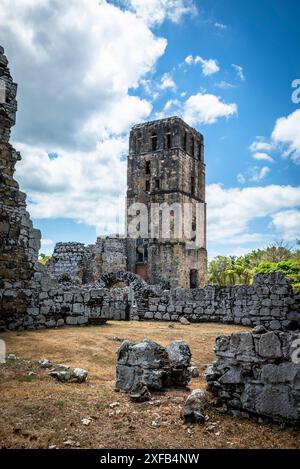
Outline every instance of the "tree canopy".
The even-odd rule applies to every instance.
[[[208,276],[209,283],[226,286],[227,285],[231,286],[237,284],[248,285],[252,283],[254,275],[258,273],[264,273],[283,272],[286,276],[290,278],[294,289],[300,292],[300,249],[292,250],[280,242],[262,249],[254,250],[242,256],[217,256],[209,263]],[[300,240],[296,243],[300,246]]]

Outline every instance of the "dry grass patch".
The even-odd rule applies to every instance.
[[[299,433],[292,428],[281,428],[277,425],[259,424],[254,421],[242,420],[218,413],[215,409],[208,409],[209,422],[205,425],[185,426],[179,418],[180,408],[189,391],[175,389],[154,396],[162,402],[159,408],[148,403],[132,404],[125,394],[114,392],[116,356],[116,351],[123,339],[139,341],[146,337],[166,346],[171,340],[184,339],[190,345],[194,361],[200,369],[200,377],[191,381],[190,388],[205,388],[206,384],[202,376],[206,365],[214,360],[213,348],[216,337],[221,334],[228,334],[242,329],[236,326],[213,324],[198,324],[187,326],[158,322],[109,322],[106,326],[94,327],[70,328],[4,333],[0,337],[6,341],[8,353],[14,353],[22,359],[0,366],[0,388],[2,404],[0,426],[0,447],[5,448],[46,448],[53,445],[59,448],[68,447],[95,448],[285,448],[300,448]],[[89,382],[81,384],[62,384],[47,376],[47,371],[39,368],[36,362],[44,357],[56,363],[65,363],[71,366],[85,368],[89,373]],[[89,425],[83,425],[82,419],[90,419]],[[115,400],[120,404],[113,408],[109,407]]]

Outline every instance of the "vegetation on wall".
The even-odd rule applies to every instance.
[[[237,284],[247,285],[252,283],[253,277],[256,273],[265,273],[282,272],[291,279],[294,290],[300,293],[300,249],[293,250],[282,243],[276,243],[263,249],[254,250],[243,256],[217,256],[209,263],[208,278],[210,284],[225,285],[231,286]],[[300,247],[300,239],[296,242]]]
[[[43,265],[47,264],[46,263],[51,257],[46,255],[42,253],[40,253],[38,260],[39,263]]]

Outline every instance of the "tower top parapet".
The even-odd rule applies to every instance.
[[[129,151],[130,155],[136,155],[161,151],[168,150],[180,149],[194,158],[203,161],[203,151],[204,139],[202,134],[190,126],[181,118],[177,116],[161,119],[138,124],[133,127],[130,134],[130,140]]]

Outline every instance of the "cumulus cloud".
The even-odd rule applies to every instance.
[[[271,142],[267,142],[264,137],[258,136],[250,146],[250,148],[249,146],[251,152],[259,152],[272,151],[274,148],[274,144]]]
[[[242,66],[236,64],[232,64],[232,66],[236,72],[236,73],[238,77],[241,81],[245,81],[245,77],[244,73],[243,68]]]
[[[261,152],[257,152],[253,154],[253,158],[257,160],[264,161],[274,162],[274,160],[271,156],[266,153]]]
[[[217,96],[210,94],[199,93],[189,97],[184,104],[183,115],[184,119],[191,125],[202,124],[212,124],[216,122],[218,118],[225,117],[229,117],[235,115],[237,112],[237,105],[234,103],[228,104],[224,102]]]
[[[197,55],[198,56],[194,57],[190,55],[185,58],[185,63],[189,64],[187,65],[192,65],[200,63],[202,67],[202,72],[204,76],[208,76],[217,73],[220,69],[220,68],[217,61],[213,59],[209,59],[205,60],[201,56]]]
[[[272,133],[272,138],[274,142],[278,145],[282,145],[285,149],[283,155],[285,157],[290,157],[296,164],[300,164],[300,108],[286,117],[281,117],[276,121],[274,129]]]
[[[51,160],[43,147],[35,147],[25,144],[16,144],[17,148],[22,152],[23,160],[19,163],[18,174],[21,185],[29,194],[28,207],[32,216],[39,219],[54,218],[69,218],[96,227],[99,233],[104,232],[104,228],[111,232],[116,232],[116,217],[124,214],[119,205],[124,196],[126,188],[126,161],[122,156],[127,150],[127,138],[117,137],[98,143],[94,151],[88,152],[62,149],[58,149],[58,157]]]
[[[118,120],[116,132],[126,132],[132,123],[141,117],[145,117],[150,109],[139,97],[132,99],[128,96],[128,90],[136,88],[143,77],[152,70],[157,60],[164,52],[167,44],[165,39],[156,37],[145,23],[130,12],[121,10],[115,6],[104,1],[100,3],[95,0],[71,0],[67,2],[59,2],[55,0],[43,0],[37,3],[30,0],[3,0],[0,17],[0,26],[4,40],[3,40],[15,80],[20,83],[18,125],[15,131],[15,139],[26,143],[37,144],[52,143],[72,147],[76,145],[95,146],[84,132],[86,122],[97,114],[97,121],[101,124],[98,129],[100,136],[106,133],[107,127],[115,131],[113,122]],[[119,107],[120,103],[128,105],[130,117]],[[106,121],[110,114],[111,122]]]
[[[251,242],[269,241],[270,234],[253,232],[249,226],[256,220],[261,219],[266,217],[271,221],[278,220],[275,215],[285,210],[300,207],[300,187],[272,185],[263,187],[225,188],[220,184],[212,184],[207,186],[208,226],[208,238],[212,242],[217,242],[221,244],[235,244],[239,245]],[[277,222],[280,233],[284,232],[282,222],[281,225]]]
[[[254,182],[258,182],[264,179],[270,171],[270,168],[266,166],[265,166],[261,168],[257,167],[254,167],[250,170],[252,174],[250,180]]]
[[[185,15],[197,15],[197,8],[193,0],[119,0],[119,3],[132,10],[140,18],[150,26],[161,25],[165,20],[169,20],[175,23],[179,23]]]
[[[162,77],[159,87],[162,90],[171,89],[175,90],[176,89],[176,85],[170,73],[165,73]]]
[[[300,210],[287,210],[285,211],[281,211],[277,213],[272,216],[272,224],[276,229],[278,233],[280,233],[281,238],[287,241],[294,241],[300,238]]]

